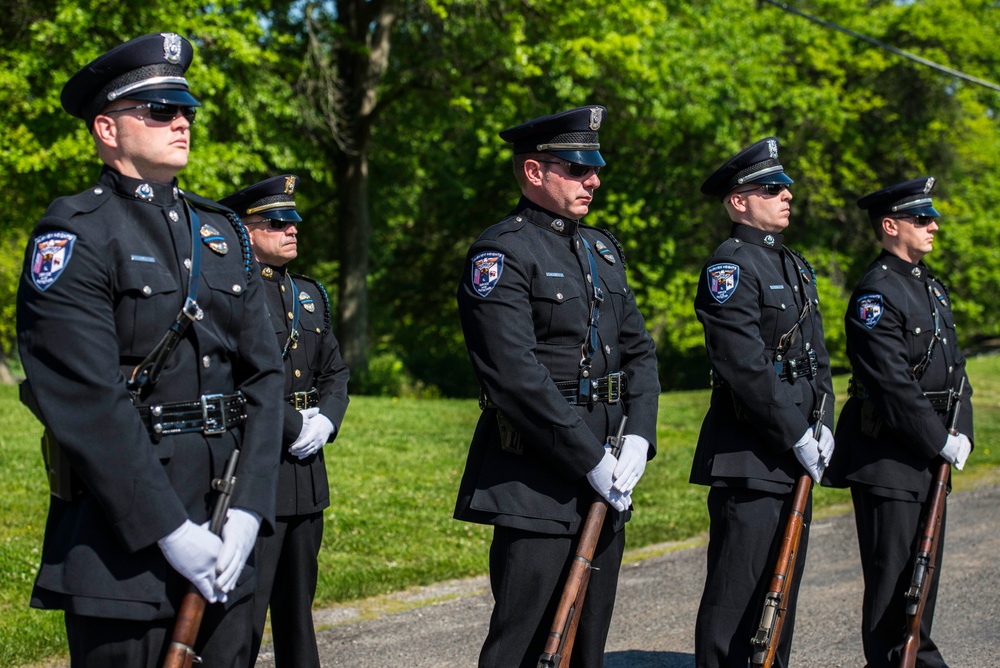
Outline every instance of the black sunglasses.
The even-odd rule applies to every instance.
[[[788,189],[790,190],[788,184],[760,184],[752,188],[738,192],[740,194],[747,193],[759,190],[764,190],[769,195],[779,195],[783,190]]]
[[[931,223],[936,221],[936,217],[925,215],[914,215],[916,216],[903,215],[896,218],[902,220],[910,220],[915,227],[923,227],[928,225]]]
[[[193,123],[196,117],[197,107],[188,105],[168,104],[157,102],[150,102],[140,105],[113,110],[103,113],[106,115],[121,112],[139,109],[148,109],[150,118],[155,121],[160,122],[170,122],[180,113],[189,123]]]
[[[251,225],[267,225],[272,230],[278,231],[283,230],[289,226],[295,224],[295,221],[290,221],[275,219],[270,219],[267,218],[246,224]]]
[[[598,175],[602,167],[598,166],[583,165],[566,161],[538,160],[536,162],[551,164],[556,164],[566,166],[568,173],[572,176],[577,178],[589,175],[591,170]]]

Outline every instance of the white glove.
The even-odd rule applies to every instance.
[[[207,524],[200,526],[187,519],[180,527],[158,541],[159,546],[169,564],[179,573],[192,583],[209,603],[225,600],[225,596],[219,597],[214,589],[216,582],[216,563],[223,544],[220,538],[207,529]]]
[[[821,459],[820,448],[820,444],[812,435],[812,428],[808,428],[792,448],[796,457],[817,485],[821,480],[823,471],[825,467]]]
[[[299,436],[289,447],[289,453],[301,460],[313,454],[325,445],[334,430],[332,422],[325,416],[317,412],[314,416],[304,419],[304,424]]]
[[[960,433],[956,435],[949,435],[945,445],[940,454],[945,459],[957,469],[962,470],[968,457],[971,453],[972,447],[971,443],[966,435]]]
[[[618,461],[610,452],[610,446],[605,445],[605,456],[587,475],[588,482],[612,507],[619,511],[623,511],[627,509],[626,501],[628,496],[615,491],[612,487],[613,483],[613,475]]]
[[[824,469],[830,464],[835,447],[834,437],[832,432],[826,425],[822,425],[820,437],[818,442],[820,459],[821,464]]]
[[[614,480],[613,489],[624,495],[630,494],[643,474],[647,462],[649,443],[644,437],[633,434],[624,435],[621,451],[618,458],[618,463],[613,474]]]
[[[302,418],[302,426],[296,440],[301,439],[303,435],[306,431],[311,418],[318,414],[320,410],[319,407],[313,407],[311,408],[303,409],[299,411]]]
[[[227,519],[222,529],[222,545],[216,566],[216,590],[224,596],[233,590],[253,548],[261,522],[260,516],[253,512],[240,508],[231,508],[227,513]]]

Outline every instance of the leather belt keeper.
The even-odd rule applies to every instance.
[[[627,375],[623,372],[615,372],[604,377],[591,380],[592,393],[590,403],[617,403],[625,396],[627,389]],[[588,405],[587,402],[578,402],[579,387],[577,381],[565,381],[554,383],[569,404],[576,405]],[[480,397],[480,409],[495,408],[495,404],[486,396],[485,392],[481,388]]]
[[[291,393],[285,396],[284,400],[296,410],[301,410],[318,406],[319,402],[319,394],[317,388],[312,388],[307,391],[300,391]]]
[[[202,395],[197,401],[164,403],[137,407],[140,416],[150,433],[157,436],[186,433],[202,432],[207,435],[224,433],[229,429],[242,423],[246,418],[246,401],[241,392],[229,395],[215,394]]]
[[[578,381],[572,381],[556,382],[555,384],[564,398],[572,405],[586,405],[590,403],[617,403],[625,396],[627,389],[627,375],[623,372],[615,372],[603,377],[591,380],[591,402],[579,402],[579,386]]]
[[[936,412],[949,412],[952,408],[956,393],[952,390],[942,390],[944,391],[925,392],[924,395],[928,400]],[[870,395],[865,387],[853,377],[851,377],[848,384],[848,395],[853,398],[865,400],[870,398]]]
[[[806,354],[796,358],[781,360],[775,360],[775,369],[778,376],[783,382],[791,382],[800,377],[806,376],[811,379],[816,376],[818,369],[818,359],[814,350],[810,349]]]

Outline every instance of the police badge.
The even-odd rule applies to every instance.
[[[300,291],[298,298],[301,305],[307,312],[312,313],[315,311],[315,304],[312,298],[309,294],[304,291]]]
[[[731,263],[720,263],[708,267],[706,271],[709,290],[713,298],[720,304],[725,302],[734,294],[739,282],[739,266]]]
[[[879,320],[883,312],[883,298],[881,294],[874,293],[858,297],[857,302],[857,315],[860,321],[869,329],[873,329]]]
[[[211,250],[220,255],[225,255],[228,251],[228,245],[225,239],[218,230],[209,224],[205,223],[200,227],[200,233],[202,240]]]
[[[504,254],[494,251],[486,251],[478,254],[471,259],[471,283],[476,292],[482,297],[487,297],[497,284],[503,269]]]

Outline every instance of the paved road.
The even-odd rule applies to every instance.
[[[475,666],[478,650],[485,634],[492,603],[485,578],[474,578],[418,589],[374,600],[315,613],[323,666],[353,668],[467,668]],[[945,560],[934,635],[951,666],[1000,668],[1000,534],[996,515],[1000,502],[1000,484],[953,494],[950,500]],[[606,668],[693,668],[692,652],[695,614],[705,574],[705,545],[692,544],[624,566],[620,582],[617,608],[607,647]],[[831,668],[863,666],[859,629],[862,585],[853,516],[843,515],[814,521],[791,660],[795,668]],[[265,646],[257,666],[272,668],[270,648]]]

